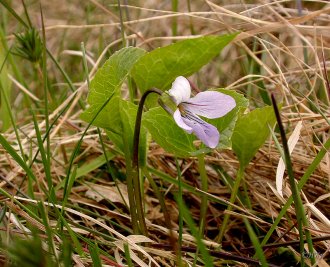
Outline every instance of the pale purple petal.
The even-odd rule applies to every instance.
[[[183,120],[179,109],[178,109],[174,112],[173,117],[178,126],[186,131],[186,132],[191,133],[193,132],[193,129],[186,124]]]
[[[182,119],[186,125],[190,126],[192,129],[194,134],[207,146],[211,148],[215,148],[218,145],[219,141],[220,135],[216,127],[204,121],[194,114],[193,114],[186,110],[186,114],[182,117]]]
[[[193,113],[208,118],[212,119],[222,117],[233,109],[236,105],[235,99],[228,95],[219,92],[213,91],[207,91],[199,93],[194,97],[183,103],[182,104],[186,110],[190,110]]]
[[[172,96],[176,103],[176,105],[178,105],[183,102],[188,101],[190,98],[191,93],[191,89],[189,81],[184,77],[182,76],[178,76],[172,84],[172,88],[169,91],[169,95]]]

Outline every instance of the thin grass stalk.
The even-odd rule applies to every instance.
[[[1,97],[3,97],[6,107],[7,108],[11,123],[14,130],[17,141],[21,155],[21,156],[25,161],[25,156],[23,148],[19,134],[17,128],[12,111],[11,106],[10,108],[8,97],[2,85],[1,80],[0,81],[0,90]],[[8,50],[8,51],[2,65],[1,64],[0,71],[0,75],[2,71],[7,60],[10,50]],[[2,36],[2,31],[1,33],[1,38]],[[1,93],[2,90],[2,95]],[[0,30],[1,32],[1,28]]]
[[[50,162],[49,162],[47,153],[44,147],[40,131],[39,129],[37,120],[35,114],[33,110],[31,110],[36,135],[38,144],[38,149],[40,152],[43,165],[46,179],[47,180],[48,190],[47,195],[54,204],[56,204],[56,198],[53,185],[50,168]]]
[[[172,224],[170,215],[166,206],[165,200],[156,183],[153,178],[150,174],[146,167],[145,166],[142,170],[143,173],[147,178],[155,194],[159,201],[161,208],[162,211],[164,215],[164,219],[167,229],[168,227],[169,232],[170,242],[174,250],[178,252],[178,248],[176,236],[175,238],[172,228]],[[179,237],[180,235],[180,218],[181,220],[180,215],[179,218]],[[180,190],[180,182],[179,184],[179,192]],[[180,246],[180,238],[179,240],[179,248]],[[182,232],[181,234],[181,239],[182,237]],[[182,244],[182,239],[181,242]]]
[[[9,103],[9,101],[8,100],[4,100],[4,98],[11,99],[12,92],[12,88],[9,83],[6,83],[6,77],[9,72],[10,71],[6,68],[8,57],[8,56],[10,52],[7,48],[5,37],[5,35],[1,28],[0,29],[0,60],[4,60],[0,63],[0,115],[2,124],[1,125],[1,131],[4,132],[6,131],[13,125],[11,117],[11,108],[8,108],[8,103],[7,105],[6,101]]]
[[[198,167],[201,179],[201,189],[205,192],[209,191],[208,190],[208,178],[205,167],[205,156],[204,154],[200,154],[197,158],[198,158]],[[206,217],[208,205],[208,199],[206,195],[203,195],[201,199],[200,221],[200,225],[199,232],[201,237],[205,236],[204,235],[205,228],[206,224]]]
[[[124,246],[125,258],[127,262],[127,266],[129,267],[133,267],[134,266],[131,258],[128,244],[125,243]]]
[[[70,106],[71,102],[72,103],[74,99],[74,97],[65,108],[57,114],[53,121],[50,125],[50,126],[46,132],[43,138],[42,142],[44,142],[49,135],[51,130],[56,123],[57,121],[62,115]],[[35,161],[36,161],[37,157],[40,152],[39,146],[34,156],[29,165],[29,168],[31,168]]]
[[[0,29],[1,37],[3,40],[3,44],[4,48],[8,51],[7,57],[14,75],[13,76],[17,77],[17,80],[26,88],[28,88],[25,78],[23,77],[21,73],[18,69],[16,63],[16,62],[13,58],[10,52],[11,52],[12,47],[11,46],[8,50],[7,44],[3,35],[2,29]],[[32,105],[32,103],[29,97],[23,92],[24,100],[26,102],[26,106],[31,107]],[[25,155],[24,152],[22,156],[26,161]],[[18,128],[16,125],[12,127]],[[33,102],[36,104],[36,101]],[[8,102],[9,104],[9,99]]]
[[[21,208],[23,212],[24,211],[27,214],[33,219],[37,222],[42,225],[42,220],[41,220],[39,215],[37,215],[33,212],[26,206],[25,206],[15,198],[14,197],[13,195],[9,193],[5,190],[0,187],[0,192],[3,196],[7,197],[10,201],[10,203],[6,203],[8,207],[8,208],[12,209],[12,206],[15,206],[15,204]]]
[[[47,53],[50,58],[56,66],[63,76],[64,79],[67,83],[70,89],[74,94],[76,91],[75,87],[68,75],[64,70],[56,59],[48,49],[46,48]],[[22,25],[27,29],[29,29],[30,28],[28,24],[18,15],[14,9],[12,9],[10,5],[3,0],[0,0],[0,4],[2,4]],[[79,104],[82,109],[85,109],[85,106],[82,100],[80,99],[78,100]],[[26,13],[26,16],[28,16],[28,13]]]
[[[201,237],[200,238],[199,230],[196,226],[190,214],[188,209],[182,201],[182,215],[187,225],[195,239],[197,244],[196,255],[195,259],[197,259],[198,255],[197,255],[199,250],[200,251],[202,255],[204,262],[204,266],[207,267],[213,267],[213,260],[209,253],[209,252]]]
[[[76,91],[75,87],[68,75],[55,58],[47,48],[47,53],[50,58],[56,66],[62,75],[69,87],[72,92],[75,93]],[[81,99],[78,100],[78,101],[80,108],[84,110],[85,109],[85,105]]]
[[[61,245],[62,257],[62,261],[64,265],[64,267],[71,267],[73,265],[72,261],[72,257],[73,251],[71,242],[68,241],[67,238],[64,238],[62,243]]]
[[[179,212],[179,236],[177,252],[177,266],[182,267],[182,253],[183,233],[183,198],[182,181],[181,170],[177,158],[175,158],[176,166],[177,170],[178,184],[178,192],[177,201]]]
[[[25,2],[23,1],[25,0],[21,0],[24,10],[24,11],[28,24],[29,27],[32,28],[32,23],[29,16],[26,6]]]
[[[177,17],[173,17],[172,20],[172,34],[173,36],[177,36]],[[178,0],[172,0],[172,12],[176,12],[177,14],[178,10]]]
[[[133,77],[128,77],[127,79],[129,94],[129,98],[130,102],[134,103],[134,102],[136,98],[136,87],[132,78]]]
[[[35,176],[32,171],[23,159],[18,155],[16,151],[8,142],[3,136],[4,135],[0,134],[0,143],[3,147],[12,157],[23,169],[26,173],[28,177],[28,190],[29,196],[33,198],[34,199],[33,185],[33,181],[35,181],[37,180]]]
[[[10,13],[26,28],[29,28],[29,25],[26,23],[24,21],[15,11],[16,10],[12,9],[10,5],[4,0],[0,0],[0,4],[2,4],[9,12]]]
[[[239,187],[244,176],[244,168],[240,165],[239,169],[238,170],[236,178],[229,202],[233,205],[236,199]],[[216,241],[220,243],[222,242],[230,216],[230,214],[226,213],[223,220],[220,231],[219,235],[216,237]],[[231,211],[232,210],[232,206],[230,204],[227,208],[227,211]]]
[[[93,267],[102,267],[102,263],[100,257],[99,250],[96,242],[95,244],[91,245],[88,246],[88,249],[90,253],[92,259],[93,265]]]
[[[101,132],[100,128],[97,128],[97,130],[101,146],[102,150],[105,160],[105,164],[107,165],[107,169],[110,174],[112,177],[116,187],[121,197],[123,202],[127,209],[129,209],[128,204],[125,199],[121,191],[118,186],[117,179],[116,181],[115,176],[109,163],[110,160],[103,141]]]
[[[122,47],[126,47],[126,41],[124,29],[123,17],[122,13],[120,0],[117,0],[118,7],[119,11],[120,23],[120,27],[122,42]]]
[[[330,103],[330,82],[329,80],[327,68],[325,59],[323,43],[322,37],[321,35],[322,47],[322,56],[323,70],[323,74],[325,82],[325,93],[327,97],[326,99],[328,106]]]
[[[81,48],[83,56],[82,58],[83,60],[83,66],[84,70],[87,83],[88,91],[90,88],[90,83],[89,74],[87,62],[86,57],[86,52],[84,42],[81,42]]]
[[[243,218],[247,231],[254,248],[256,252],[256,255],[260,262],[260,265],[263,267],[267,267],[269,266],[266,259],[265,255],[257,237],[251,225],[247,219],[245,218]]]
[[[193,21],[192,17],[189,17],[190,29],[191,35],[195,35],[195,30],[193,25]],[[187,0],[187,5],[188,11],[190,14],[191,10],[191,0]]]
[[[308,53],[305,40],[302,40],[303,54],[304,58],[304,62],[307,66],[308,64]],[[296,0],[296,5],[298,12],[298,16],[303,16],[302,11],[303,7],[302,6],[302,0]]]
[[[74,160],[79,150],[82,143],[84,137],[86,133],[92,124],[99,114],[105,107],[109,102],[114,94],[111,94],[109,97],[100,108],[87,126],[77,144],[70,158],[69,164],[65,181],[63,196],[63,200],[65,199],[68,193],[68,187],[71,174],[71,168],[72,170]],[[62,217],[64,212],[64,207],[61,212]]]
[[[40,4],[40,11],[42,26],[42,36],[43,40],[42,45],[42,74],[43,78],[44,98],[44,102],[45,124],[45,129],[47,133],[49,126],[49,119],[48,96],[48,85],[47,64],[46,39],[44,23],[43,12]],[[35,121],[36,135],[39,131],[38,141],[39,148],[41,155],[44,154],[43,158],[42,156],[44,167],[45,173],[48,183],[48,188],[50,192],[49,194],[54,202],[56,198],[53,189],[53,185],[50,168],[50,142],[49,135],[45,136],[46,144],[46,149],[44,149],[42,139],[39,130],[37,122],[33,113],[34,123]],[[29,18],[27,11],[27,18]],[[30,19],[29,22],[30,24]]]
[[[305,172],[303,176],[298,183],[298,190],[301,190],[308,180],[309,178],[315,170],[317,168],[329,149],[330,149],[330,139],[328,139],[323,145],[321,149],[314,159]],[[292,195],[291,195],[276,218],[271,227],[269,230],[261,243],[262,246],[266,245],[266,244],[278,225],[282,218],[286,213],[288,209],[291,205],[293,201],[293,199]]]
[[[50,51],[46,48],[47,53],[50,58],[56,66],[63,76],[68,85],[70,89],[73,93],[76,92],[75,87],[67,74],[56,59],[54,57]],[[15,10],[10,7],[10,5],[3,0],[0,0],[0,4],[2,4],[22,25],[27,29],[29,29],[30,28],[28,24],[24,22],[21,17],[17,14]],[[79,99],[79,104],[82,109],[85,109],[85,106],[81,99]]]
[[[278,124],[282,141],[283,149],[284,150],[285,162],[289,178],[290,185],[294,202],[297,219],[298,227],[300,242],[301,266],[304,266],[304,256],[303,258],[304,250],[304,234],[305,232],[307,243],[308,243],[308,247],[312,256],[311,260],[314,265],[315,262],[313,245],[309,231],[307,228],[308,227],[308,223],[303,206],[303,204],[299,194],[298,188],[294,178],[294,176],[291,159],[289,150],[286,136],[277,104],[274,96],[272,93],[271,97],[274,109],[275,114]],[[305,231],[304,229],[305,226]]]
[[[59,214],[59,219],[64,226],[65,226],[66,230],[69,234],[71,238],[76,252],[81,256],[85,256],[84,253],[84,251],[81,243],[78,239],[79,236],[81,240],[82,239],[83,239],[81,235],[72,230],[71,227],[62,215],[63,214]],[[85,240],[86,243],[89,244],[90,244],[89,242]]]
[[[188,184],[182,181],[181,182],[182,189],[184,189],[193,194],[200,197],[205,196],[209,197],[208,198],[208,200],[213,201],[216,203],[222,204],[223,205],[227,205],[227,202],[222,201],[221,199],[216,197]],[[179,184],[178,180],[172,177],[167,174],[157,170],[150,167],[147,167],[148,171],[156,175],[165,181],[174,185],[179,186]]]
[[[271,101],[268,92],[267,94],[267,90],[264,85],[262,80],[257,82],[256,81],[255,88],[256,86],[258,88],[258,92],[263,101],[266,105],[271,105]],[[250,59],[248,69],[248,74],[257,74],[257,76],[260,72],[260,65],[256,63],[255,59],[251,56]],[[247,91],[248,99],[253,99],[253,83],[252,83],[254,79],[253,77],[249,77],[248,80]],[[258,46],[258,40],[254,38],[253,42],[252,53],[256,53]],[[264,56],[264,53],[261,54],[262,60]]]
[[[48,242],[48,246],[50,251],[54,257],[57,264],[59,264],[59,259],[55,244],[54,239],[53,231],[49,223],[49,219],[47,211],[45,206],[42,201],[37,204],[40,214],[41,218],[42,218],[43,224],[45,227],[45,231],[47,236]]]

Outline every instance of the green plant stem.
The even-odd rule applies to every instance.
[[[120,22],[121,28],[122,46],[125,47],[126,47],[126,41],[124,29],[123,18],[121,8],[120,0],[117,0],[118,7],[119,11]]]
[[[81,42],[81,48],[83,55],[82,60],[83,58],[83,66],[84,70],[87,83],[87,86],[89,90],[90,88],[90,83],[89,74],[87,62],[86,57],[86,51],[85,47],[84,42]]]
[[[74,149],[74,150],[71,155],[67,172],[65,180],[64,190],[63,194],[62,203],[62,208],[61,215],[63,215],[65,210],[64,208],[66,204],[66,199],[69,192],[68,191],[69,188],[68,187],[70,178],[72,174],[71,173],[72,168],[74,163],[75,158],[79,151],[85,135],[88,130],[101,111],[104,109],[109,102],[113,96],[114,94],[112,93],[109,97],[102,105],[85,129]]]
[[[152,93],[155,93],[162,96],[162,91],[156,88],[153,88],[146,91],[142,96],[139,104],[137,113],[136,117],[133,141],[132,169],[128,172],[127,179],[127,184],[128,188],[130,205],[130,209],[132,220],[133,225],[137,222],[133,222],[133,217],[136,217],[137,221],[138,228],[137,230],[135,226],[133,229],[134,234],[140,234],[147,235],[147,230],[144,215],[141,191],[139,169],[139,143],[141,126],[142,120],[142,116],[144,104],[148,95]]]
[[[310,165],[305,172],[303,176],[300,180],[298,184],[298,190],[301,190],[305,184],[308,180],[308,179],[320,163],[330,148],[330,139],[329,139],[323,144],[322,148],[316,156],[313,161]],[[282,218],[288,209],[291,205],[293,201],[293,199],[292,195],[291,195],[285,204],[269,230],[261,243],[262,247],[266,244]]]
[[[191,35],[195,35],[195,33],[193,21],[192,17],[189,17],[190,23],[190,29]],[[191,3],[190,1],[192,0],[187,0],[187,5],[188,11],[190,14],[191,10]]]
[[[262,248],[259,242],[258,238],[253,229],[248,219],[244,218],[243,219],[244,223],[248,232],[248,234],[255,250],[256,252],[256,254],[260,262],[259,263],[262,267],[266,267],[270,266],[268,264]]]
[[[244,169],[240,164],[240,166],[238,170],[236,178],[229,202],[230,202],[230,205],[227,207],[227,211],[231,211],[232,209],[231,203],[232,204],[234,204],[238,191],[240,184],[244,176]],[[230,214],[226,213],[224,217],[224,219],[222,223],[219,235],[216,237],[216,241],[220,243],[221,243],[224,236],[229,219],[230,218]]]
[[[12,126],[14,130],[19,148],[21,155],[22,159],[25,160],[23,147],[21,143],[20,137],[18,131],[10,105],[8,97],[8,94],[2,84],[1,79],[0,80],[0,95],[3,99],[5,103],[10,119]],[[9,49],[4,60],[1,66],[0,67],[0,76],[5,64],[7,59],[10,52],[10,50]],[[0,33],[1,38],[2,37],[2,33]]]
[[[45,31],[43,13],[40,5],[40,10],[42,26],[42,70],[40,70],[40,64],[38,67],[39,71],[42,75],[43,80],[44,96],[44,101],[45,129],[47,133],[49,126],[49,116],[48,86],[47,63],[46,39],[46,35]],[[43,161],[45,174],[48,181],[48,186],[49,194],[52,200],[55,201],[55,193],[53,190],[53,185],[51,176],[50,163],[50,159],[51,155],[50,150],[50,140],[49,135],[45,136],[46,140],[46,147],[44,150],[42,149],[43,143],[40,133],[38,134],[39,131],[37,121],[33,118],[35,124],[36,132],[40,149],[42,155],[44,151]],[[28,14],[27,17],[28,19]]]
[[[208,179],[205,167],[205,158],[204,154],[200,154],[199,156],[198,154],[198,167],[201,179],[201,190],[205,192],[209,191],[208,190]],[[200,227],[199,229],[201,238],[203,237],[205,229],[206,221],[207,208],[208,204],[208,199],[206,195],[203,195],[201,199],[200,221]]]
[[[53,62],[54,62],[56,66],[59,70],[63,76],[67,83],[70,89],[73,93],[76,92],[75,87],[67,74],[64,70],[60,65],[58,61],[57,61],[49,50],[45,47],[46,50],[48,55]],[[17,14],[15,10],[11,8],[9,4],[2,0],[0,0],[0,4],[2,4],[8,11],[10,13],[23,25],[26,29],[30,29],[31,27]],[[80,98],[78,101],[81,108],[85,110],[85,106],[82,100]],[[19,80],[23,80],[25,79],[21,79]],[[27,12],[26,15],[28,16]],[[20,76],[22,75],[17,75]],[[24,86],[24,81],[23,84]]]
[[[183,229],[183,199],[182,194],[183,196],[182,183],[181,170],[177,158],[175,158],[176,165],[177,169],[178,183],[178,189],[177,202],[179,210],[179,238],[178,242],[177,259],[177,266],[180,267],[182,266],[182,249]]]
[[[172,34],[173,36],[177,36],[177,17],[173,17],[172,22]],[[172,0],[172,11],[174,12],[178,12],[178,0]]]
[[[182,201],[182,215],[193,237],[195,238],[197,245],[195,256],[195,260],[197,260],[199,252],[200,251],[204,262],[203,266],[208,267],[213,267],[213,260],[209,253],[209,251],[206,246],[199,234],[198,228],[196,226],[193,219],[192,218],[188,208],[186,206]]]
[[[164,214],[165,223],[168,229],[170,229],[172,228],[171,223],[171,219],[165,204],[164,197],[160,191],[156,183],[153,178],[145,166],[142,169],[143,174],[145,175],[149,182],[154,192],[154,193],[158,199],[161,207],[161,209]],[[169,233],[173,235],[173,233],[171,232]],[[173,237],[174,239],[174,236]]]
[[[314,251],[310,233],[307,229],[308,223],[305,213],[302,201],[300,197],[297,185],[295,181],[294,176],[291,159],[285,132],[281,119],[281,118],[274,95],[271,95],[274,110],[277,120],[281,136],[285,159],[286,168],[288,173],[290,186],[291,187],[292,195],[294,201],[294,205],[297,218],[298,227],[300,242],[301,266],[304,266],[304,259],[303,255],[304,251],[304,232],[305,232],[309,250],[312,256],[313,252]],[[314,265],[315,259],[313,256],[311,260]],[[305,231],[304,229],[305,226]]]

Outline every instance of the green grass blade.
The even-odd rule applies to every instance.
[[[43,226],[45,227],[48,243],[49,252],[51,252],[54,256],[55,259],[58,264],[59,262],[59,260],[57,256],[56,249],[56,248],[53,237],[54,237],[53,231],[49,224],[49,216],[47,212],[45,207],[42,202],[40,202],[37,204],[40,215],[43,222]]]
[[[28,176],[30,178],[34,181],[36,181],[36,177],[35,176],[30,168],[23,159],[19,156],[15,150],[8,142],[3,136],[4,135],[0,134],[0,143],[3,147],[12,157],[17,163],[21,166]]]
[[[90,255],[92,259],[92,261],[93,267],[102,267],[102,264],[100,258],[99,249],[97,245],[98,244],[91,244],[93,245],[89,245],[88,247],[89,253],[90,251]]]
[[[289,178],[290,185],[294,202],[297,219],[298,227],[300,242],[301,266],[304,266],[304,234],[305,234],[309,249],[312,255],[314,250],[312,241],[311,236],[308,229],[309,225],[308,222],[303,205],[294,176],[290,153],[284,128],[282,123],[281,118],[274,95],[271,95],[274,110],[279,128],[281,136],[285,159],[285,163]],[[314,265],[315,261],[313,256],[311,260]]]
[[[235,180],[233,188],[231,192],[231,196],[229,202],[233,205],[237,197],[239,187],[244,176],[244,170],[245,168],[240,165],[239,169],[237,173],[236,180]],[[230,215],[229,213],[226,213],[223,220],[221,227],[220,232],[216,239],[217,241],[221,243],[226,231],[227,225],[229,221]],[[230,204],[227,209],[229,211],[231,211],[232,210],[232,206]]]
[[[6,64],[8,56],[10,52],[8,50],[7,52],[5,41],[1,27],[0,29],[0,38],[2,42],[0,42],[0,116],[2,124],[0,130],[3,132],[7,130],[12,124],[13,126],[13,118],[12,111],[9,104],[9,100],[7,100],[11,98],[11,93],[12,89],[11,82],[8,77],[9,71]]]
[[[114,94],[112,94],[104,103],[100,108],[91,121],[87,126],[77,144],[72,154],[70,159],[68,168],[67,173],[67,175],[65,179],[65,183],[63,197],[63,202],[65,198],[65,197],[67,194],[68,186],[71,174],[71,170],[73,165],[74,160],[76,156],[77,155],[81,145],[84,137],[86,133],[98,115],[105,107],[109,102]],[[64,209],[62,209],[62,214],[64,211]]]
[[[44,106],[45,122],[45,126],[46,132],[48,131],[49,127],[49,118],[48,97],[48,84],[47,63],[47,57],[46,38],[44,22],[43,14],[42,9],[40,4],[40,10],[42,26],[42,75],[43,79],[44,95]],[[49,185],[50,185],[49,190],[52,190],[53,186],[52,185],[52,180],[50,172],[50,142],[49,135],[47,135],[46,138],[46,145],[45,156],[43,159],[44,165],[45,167],[46,164],[47,168],[45,168],[46,175]],[[27,17],[30,23],[29,17],[27,13]],[[42,146],[42,142],[38,144],[40,145],[41,144]],[[41,137],[40,135],[38,136]],[[55,198],[55,193],[54,196]]]
[[[203,154],[199,155],[198,156],[198,167],[201,179],[201,189],[205,192],[209,191],[208,190],[208,178],[205,165],[205,155]],[[200,229],[199,227],[200,235],[203,236],[204,234],[206,224],[206,220],[208,204],[207,196],[203,196],[201,200],[200,219]]]
[[[76,174],[77,170],[76,165],[73,169],[73,170],[70,174],[68,181],[68,183],[65,188],[66,188],[65,193],[63,196],[62,202],[62,206],[63,208],[66,207],[67,201],[71,191],[73,185],[76,178]]]
[[[63,263],[64,267],[71,267],[73,266],[72,261],[72,245],[70,241],[68,241],[66,237],[62,237],[62,243],[61,250],[62,252],[60,256],[61,256],[61,262]]]
[[[131,258],[129,248],[127,244],[125,242],[124,246],[125,258],[127,262],[128,267],[132,267],[134,266],[132,261]]]
[[[20,16],[16,13],[14,9],[12,9],[10,5],[5,1],[4,0],[0,0],[0,4],[2,4],[9,12],[10,13],[25,27],[27,28],[29,27],[27,23],[24,22]]]
[[[177,17],[173,17],[172,20],[172,36],[177,36]],[[173,13],[177,13],[178,11],[178,2],[180,1],[176,0],[172,0],[172,11]]]
[[[298,190],[301,190],[308,180],[309,178],[316,169],[330,148],[330,139],[328,139],[323,145],[321,149],[307,169],[302,177],[298,183]],[[262,246],[266,244],[274,231],[276,230],[276,228],[288,209],[291,205],[293,201],[293,197],[291,195],[276,218],[271,227],[268,231],[266,235],[261,243]]]
[[[47,154],[44,147],[43,142],[39,128],[38,123],[35,116],[34,112],[31,109],[34,124],[36,136],[37,137],[38,147],[41,156],[44,169],[45,175],[47,182],[48,186],[49,194],[48,194],[52,202],[55,201],[56,197],[55,198],[55,193],[53,190],[53,183],[51,175],[50,164],[50,162]]]
[[[198,251],[200,251],[203,259],[204,261],[204,266],[207,267],[211,267],[213,266],[213,262],[212,258],[209,253],[201,237],[200,238],[199,230],[196,226],[189,212],[189,209],[184,205],[186,204],[182,203],[182,215],[190,230],[195,239],[196,239]]]
[[[76,178],[79,178],[102,166],[108,162],[108,161],[113,159],[115,156],[115,154],[113,152],[105,151],[104,154],[94,159],[89,162],[87,162],[83,165],[81,167],[77,168]]]
[[[177,171],[178,181],[178,191],[177,202],[179,210],[179,234],[178,247],[177,264],[179,267],[182,266],[182,253],[183,233],[183,198],[182,181],[181,170],[177,158],[175,158]]]
[[[244,222],[246,226],[248,233],[249,236],[256,251],[256,256],[259,260],[262,267],[268,267],[267,261],[261,246],[257,237],[251,225],[247,219],[245,218],[244,217]]]

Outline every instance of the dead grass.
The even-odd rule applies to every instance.
[[[291,156],[297,181],[299,180],[329,137],[329,124],[303,97],[310,96],[318,108],[330,119],[329,96],[324,75],[323,52],[327,71],[330,66],[330,6],[327,1],[304,2],[304,8],[300,17],[293,2],[277,1],[254,1],[247,3],[232,0],[230,6],[222,1],[193,1],[191,14],[187,12],[186,2],[180,1],[179,13],[171,12],[170,2],[147,0],[121,7],[125,16],[129,14],[129,20],[125,19],[125,31],[129,40],[138,46],[148,50],[191,36],[190,25],[191,22],[197,35],[214,34],[241,31],[235,42],[227,47],[220,56],[190,79],[202,88],[215,87],[225,87],[245,93],[250,98],[250,109],[263,105],[259,91],[261,82],[265,91],[274,93],[283,103],[282,114],[289,137],[298,122],[302,120],[302,126],[297,143]],[[91,79],[96,70],[109,55],[107,51],[115,51],[121,47],[120,25],[117,6],[95,0],[87,1],[42,1],[46,27],[47,45],[73,79],[79,92],[75,98],[63,83],[63,79],[54,66],[48,65],[51,82],[59,92],[66,94],[67,98],[54,109],[50,116],[51,121],[73,97],[75,102],[61,117],[51,133],[52,162],[51,173],[56,187],[66,174],[67,160],[86,125],[79,118],[80,109],[77,103],[79,99],[86,99],[87,90],[79,57],[66,50],[80,52],[80,42],[85,42],[90,60]],[[168,231],[158,201],[147,181],[145,187],[147,222],[151,240],[160,245],[141,246],[123,230],[131,226],[127,209],[123,201],[110,199],[102,194],[93,198],[87,192],[93,188],[93,184],[102,185],[105,190],[114,190],[115,186],[105,168],[101,167],[78,179],[72,189],[67,214],[74,231],[96,239],[108,253],[117,258],[125,240],[142,254],[146,264],[152,262],[156,266],[172,266],[176,255],[168,250]],[[259,227],[261,236],[265,234],[278,214],[284,201],[275,188],[275,177],[280,156],[273,141],[269,139],[245,171],[245,180],[253,210],[249,210],[236,203],[222,247],[223,251],[243,256],[253,256],[254,249],[245,249],[250,243],[241,218],[246,216]],[[309,217],[313,239],[330,235],[330,199],[329,195],[330,179],[330,155],[328,152],[302,190],[303,198]],[[230,191],[214,168],[221,168],[231,177],[235,177],[239,162],[231,151],[218,151],[207,156],[210,194],[226,203],[230,196]],[[14,195],[25,176],[18,164],[0,146],[1,188]],[[26,230],[15,218],[36,227],[43,233],[44,228],[18,206],[3,198],[2,202],[8,205],[6,232],[15,235]],[[149,165],[173,177],[177,175],[174,158],[152,142],[148,156]],[[24,150],[33,155],[37,149],[34,128],[25,110],[15,110]],[[86,135],[76,164],[82,165],[103,154],[96,129],[92,128]],[[212,241],[218,232],[226,206],[211,201],[209,207],[206,239],[210,248],[218,245]],[[296,218],[292,207],[271,238],[273,242],[286,242],[298,239],[297,232],[291,231],[290,218]],[[154,175],[155,180],[163,189],[174,229],[178,229],[178,210],[172,194],[177,188]],[[180,161],[184,181],[196,188],[200,187],[197,163],[192,158]],[[317,266],[328,266],[329,259],[330,241],[314,242],[319,255]],[[183,195],[195,220],[199,218],[200,198],[186,190]],[[39,13],[39,2],[26,2],[34,24],[40,26]],[[125,167],[124,159],[118,155],[111,162],[117,171],[116,177],[122,177]],[[32,168],[38,179],[38,184],[46,186],[44,171],[41,163],[35,163]],[[34,95],[37,85],[26,69],[22,68],[30,92]],[[11,33],[22,30],[11,17],[7,29],[9,43],[13,41]],[[15,82],[13,86],[17,96],[13,108],[22,107],[21,89]],[[92,260],[74,255],[75,266],[90,266]],[[266,255],[274,262],[280,263],[281,259],[275,249],[268,249]],[[170,25],[174,16],[178,21],[178,36],[173,38]],[[87,229],[113,236],[117,243],[113,243],[101,236],[89,233]],[[184,232],[184,246],[195,245],[191,234]],[[15,146],[15,134],[10,130],[3,135]],[[19,14],[23,14],[21,1],[13,1],[13,6]],[[286,200],[290,192],[285,174],[283,195]],[[21,196],[15,199],[24,204],[36,202]],[[104,134],[105,147],[111,151],[114,147]],[[43,193],[36,185],[35,192],[37,197],[43,199]],[[45,122],[40,117],[39,127],[44,132]],[[122,226],[122,230],[110,224],[109,219]],[[255,61],[255,70],[249,69],[251,60]],[[26,193],[27,183],[18,190]],[[193,261],[189,254],[184,254],[188,262]],[[86,213],[81,208],[93,211],[93,215]],[[57,190],[57,197],[63,196],[62,190]],[[304,59],[304,51],[308,56],[308,63]],[[217,260],[215,266],[220,266],[222,260]],[[50,217],[50,224],[55,225],[55,221]],[[235,266],[248,266],[237,262]]]

